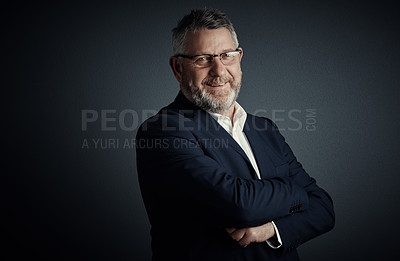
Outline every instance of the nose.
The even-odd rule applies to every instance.
[[[218,76],[220,77],[224,75],[226,71],[225,65],[222,62],[220,58],[221,57],[215,56],[217,57],[214,57],[213,63],[211,67],[210,68],[210,75],[214,76]]]

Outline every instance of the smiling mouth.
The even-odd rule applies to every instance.
[[[215,84],[207,83],[208,86],[215,87],[221,87],[225,85],[226,83],[225,82],[223,83]]]

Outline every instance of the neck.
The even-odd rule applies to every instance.
[[[232,105],[229,109],[222,111],[217,111],[217,113],[218,113],[225,116],[229,117],[231,121],[233,127],[233,116],[235,112],[235,108],[233,103]]]

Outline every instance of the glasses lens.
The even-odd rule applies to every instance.
[[[226,65],[230,65],[239,62],[240,54],[239,56],[240,52],[238,51],[230,51],[232,52],[228,52],[221,54],[221,58],[222,62]]]
[[[211,65],[212,63],[213,57],[206,55],[203,55],[195,57],[193,61],[195,66],[200,67],[207,67]]]

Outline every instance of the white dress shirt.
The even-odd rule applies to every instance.
[[[261,179],[257,163],[254,156],[252,149],[245,134],[243,130],[247,115],[244,109],[243,109],[236,101],[234,105],[233,124],[229,117],[216,113],[208,112],[233,138],[240,146],[243,150],[250,161],[259,179]],[[276,234],[276,239],[274,238],[267,240],[269,246],[275,249],[281,247],[282,243],[280,235],[276,226],[274,222],[272,221]]]

